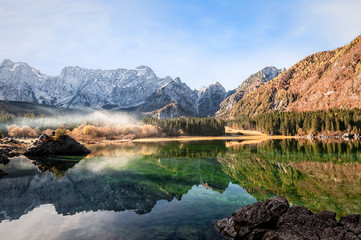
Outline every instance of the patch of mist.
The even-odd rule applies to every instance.
[[[117,126],[121,125],[125,126],[130,125],[142,125],[142,122],[135,116],[125,112],[116,112],[105,110],[89,110],[85,111],[79,111],[71,113],[60,113],[59,115],[49,116],[36,116],[17,117],[14,119],[14,123],[8,124],[4,123],[0,125],[0,129],[7,129],[11,125],[16,125],[21,127],[26,126],[33,128],[39,128],[42,130],[49,128],[51,129],[55,129],[59,127],[74,128],[82,124],[87,124],[99,126]]]

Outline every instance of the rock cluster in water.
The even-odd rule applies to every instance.
[[[0,149],[0,164],[5,165],[6,165],[10,162],[9,158],[12,158],[18,156],[22,153],[23,153],[23,150],[20,144],[23,144],[23,142],[10,138],[3,138],[5,139],[0,139],[1,148]],[[0,178],[4,177],[4,176],[8,175],[7,173],[1,170],[0,171]]]
[[[2,171],[1,169],[0,171],[0,178],[5,177],[3,176],[9,175],[7,173]]]
[[[230,217],[217,221],[215,225],[216,229],[224,235],[228,239],[265,239],[269,240],[308,239],[353,239],[361,239],[361,215],[350,215],[343,217],[337,222],[335,218],[336,214],[334,212],[326,211],[316,214],[304,207],[300,206],[294,206],[290,207],[286,198],[281,196],[277,196],[263,202],[258,202],[252,205],[246,206],[237,211]]]
[[[90,153],[90,151],[78,142],[72,138],[70,136],[66,135],[61,138],[56,140],[52,137],[50,137],[46,134],[42,134],[36,142],[28,148],[24,155],[29,155],[27,156],[36,155],[86,155]]]

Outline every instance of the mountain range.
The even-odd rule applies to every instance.
[[[238,117],[244,115],[250,116],[265,112],[284,111],[301,111],[334,108],[354,108],[361,105],[361,35],[347,45],[331,51],[320,52],[309,56],[297,63],[288,70],[274,67],[267,67],[250,76],[235,89],[227,92],[219,82],[210,85],[199,90],[192,89],[184,83],[178,77],[174,79],[170,77],[160,78],[147,66],[140,66],[134,69],[96,70],[73,67],[65,67],[58,76],[49,76],[30,66],[26,63],[16,62],[6,59],[0,64],[0,100],[7,101],[18,101],[45,105],[59,108],[79,109],[90,108],[134,111],[146,116],[151,116],[159,118],[172,118],[184,116],[214,116],[226,118]]]
[[[198,91],[190,88],[178,78],[172,79],[171,77],[159,78],[148,66],[140,66],[135,69],[94,70],[77,67],[67,67],[62,70],[59,76],[47,76],[26,63],[16,62],[6,59],[0,65],[0,100],[26,102],[64,108],[80,109],[85,108],[125,110],[138,111],[147,115],[164,117],[193,116],[211,116],[216,112],[221,101],[225,99],[227,93],[222,85],[218,83],[205,87]]]
[[[143,115],[161,118],[172,118],[184,116],[214,116],[220,107],[230,109],[239,99],[238,95],[242,92],[242,96],[264,83],[269,81],[283,71],[273,67],[267,67],[249,77],[241,86],[234,90],[227,92],[219,82],[210,85],[199,90],[193,90],[178,78],[173,79],[170,77],[160,78],[156,76],[152,69],[146,66],[140,66],[135,69],[94,70],[77,67],[65,67],[58,76],[49,76],[30,66],[26,63],[16,62],[6,59],[0,64],[0,100],[7,101],[27,102],[60,108],[79,109],[90,108],[134,111],[139,112]]]

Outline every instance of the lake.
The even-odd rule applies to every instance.
[[[93,151],[88,157],[54,156],[49,158],[31,159],[23,157],[14,158],[6,165],[0,165],[0,169],[9,174],[0,180],[0,239],[180,239],[223,239],[215,230],[213,226],[215,221],[230,215],[236,210],[246,205],[265,200],[276,195],[282,195],[288,198],[291,205],[303,205],[316,213],[326,209],[336,212],[338,218],[348,214],[361,214],[361,142],[312,142],[304,140],[275,140],[266,142],[249,144],[239,141],[228,142],[218,141],[178,143],[132,143],[109,145],[92,145],[86,146]]]

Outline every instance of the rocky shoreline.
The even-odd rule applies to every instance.
[[[315,214],[306,208],[301,206],[294,206],[290,207],[286,198],[281,196],[277,196],[263,202],[258,202],[252,205],[248,205],[233,213],[231,217],[218,220],[215,224],[215,228],[227,239],[264,239],[264,240],[313,239],[354,240],[361,239],[361,215],[350,215],[342,217],[337,223],[335,212],[325,211]]]
[[[9,163],[9,158],[17,157],[25,152],[25,143],[12,138],[3,138],[5,139],[0,139],[0,164],[1,164],[5,165]],[[4,176],[8,175],[7,173],[1,170],[0,171],[0,178],[4,177]]]
[[[81,156],[85,156],[91,152],[81,144],[69,136],[65,135],[60,139],[55,139],[51,136],[47,136],[46,134],[42,134],[38,140],[29,142],[20,141],[12,138],[8,138],[0,139],[0,164],[7,165],[10,161],[10,159],[18,156],[23,154],[32,159],[37,159],[37,156],[40,156],[40,165],[44,162],[49,165],[49,162],[47,162],[46,156],[58,155]],[[9,175],[2,170],[0,170],[0,178]]]

